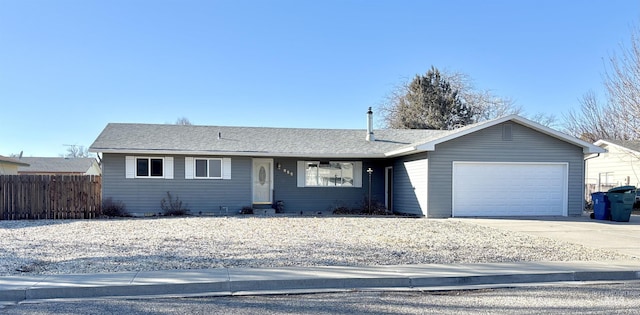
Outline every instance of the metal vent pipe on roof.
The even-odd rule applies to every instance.
[[[372,109],[370,106],[367,113],[367,131],[366,140],[369,141],[375,141],[375,137],[373,131],[373,114]]]

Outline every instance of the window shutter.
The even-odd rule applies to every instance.
[[[135,158],[132,156],[126,156],[125,159],[125,178],[135,178]]]
[[[185,157],[185,179],[193,179],[194,177],[194,158],[192,157]]]
[[[297,161],[297,187],[305,187],[305,161]]]
[[[173,179],[174,177],[174,164],[173,162],[174,158],[172,157],[165,157],[164,160],[164,178],[167,179]]]
[[[363,174],[362,167],[362,163],[361,161],[358,161],[354,162],[354,186],[359,188],[362,187],[362,180]]]
[[[231,179],[231,158],[223,158],[222,161],[222,178],[225,179]]]

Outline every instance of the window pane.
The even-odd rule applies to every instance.
[[[333,182],[334,177],[334,173],[330,163],[320,163],[318,171],[318,185],[321,186],[335,186]]]
[[[353,163],[340,163],[341,170],[342,176],[342,185],[345,186],[353,186],[353,180],[354,176],[353,172],[354,166],[353,168]]]
[[[214,159],[216,160],[209,160],[209,177],[216,178],[221,178],[222,176],[222,161],[220,160]]]
[[[147,159],[136,159],[136,176],[149,176],[149,170],[148,166],[149,160]]]
[[[305,165],[305,186],[317,186],[318,184],[318,163],[316,162],[306,162]]]
[[[196,165],[196,177],[207,177],[207,160],[203,160],[201,159],[195,161]]]
[[[150,159],[151,168],[150,166],[151,172],[151,176],[154,176],[159,177],[163,176],[163,160],[161,159]]]

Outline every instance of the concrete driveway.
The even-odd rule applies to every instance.
[[[587,216],[577,217],[539,217],[517,218],[453,218],[466,223],[482,225],[494,228],[525,233],[536,236],[574,243],[593,248],[611,250],[638,258],[640,258],[640,216],[632,215],[629,222],[620,222],[597,220],[591,219]]]

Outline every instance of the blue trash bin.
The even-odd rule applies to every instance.
[[[611,215],[610,210],[609,201],[606,193],[602,192],[591,193],[594,213],[594,219],[603,220],[610,220]]]

